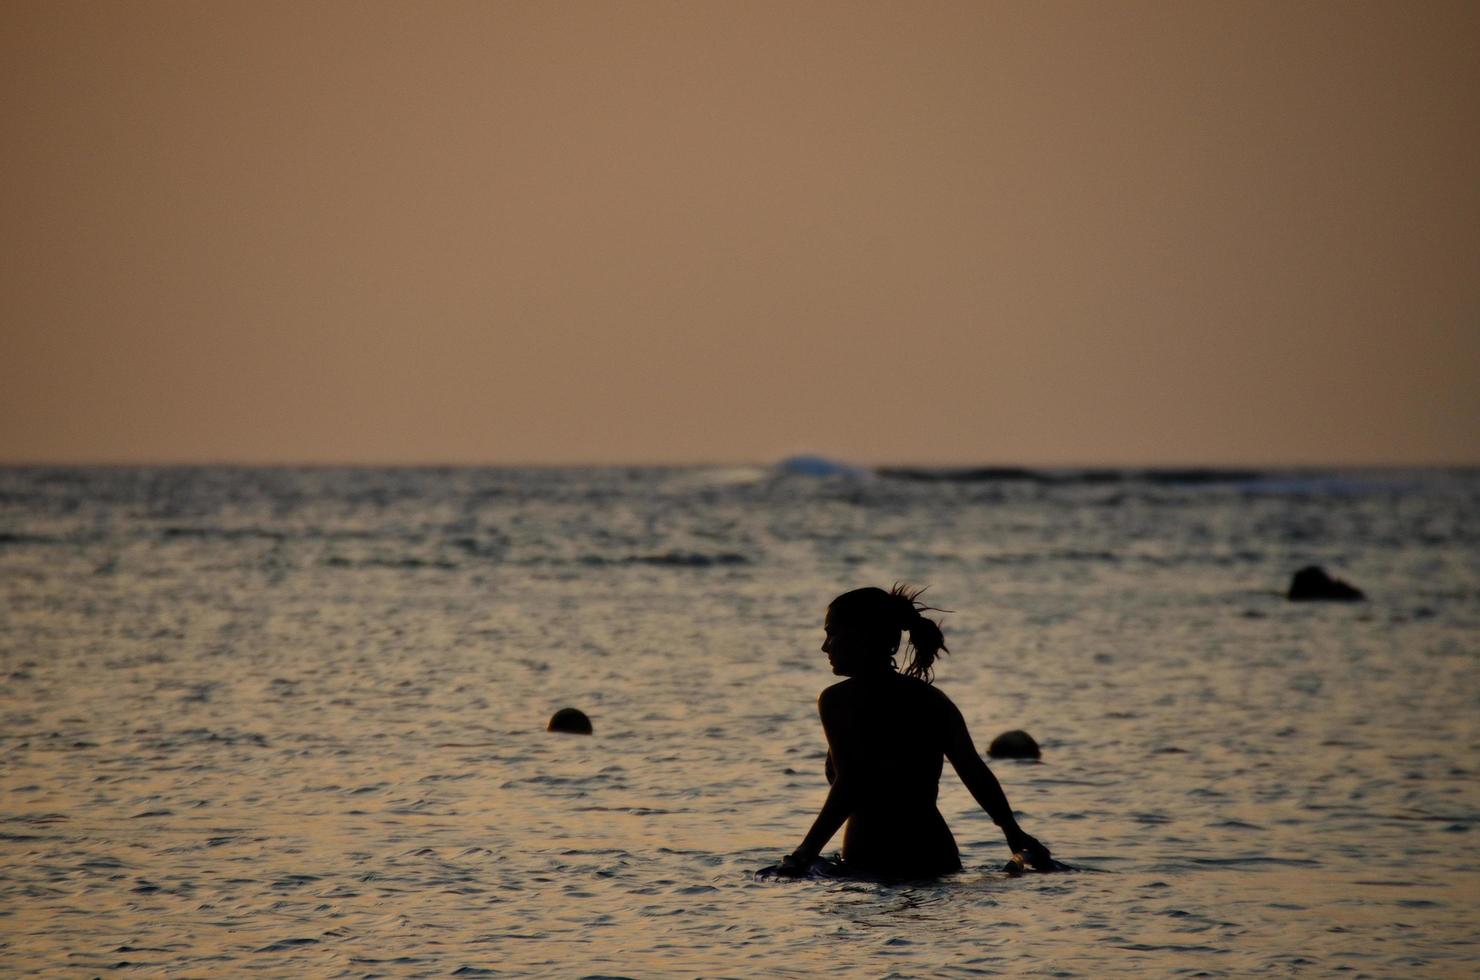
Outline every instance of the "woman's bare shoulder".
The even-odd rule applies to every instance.
[[[851,700],[852,694],[856,685],[853,678],[848,678],[833,684],[824,689],[818,697],[819,706],[833,705],[845,703]]]
[[[906,701],[918,704],[927,704],[937,710],[955,710],[955,705],[945,693],[931,684],[919,679],[899,674],[890,675],[881,690],[878,678],[865,683],[858,678],[847,678],[824,689],[818,697],[819,707],[824,710],[845,708],[861,701],[875,699],[882,694],[886,697],[899,698],[902,694]]]
[[[912,694],[938,702],[952,703],[950,698],[939,688],[933,684],[919,678],[898,674],[896,678],[896,683],[900,684]]]
[[[917,682],[928,691],[931,696],[940,701],[949,704],[954,703],[950,697],[940,688],[922,681]]]
[[[941,689],[923,681],[912,679],[917,686],[918,693],[920,698],[930,705],[932,709],[948,716],[959,715],[959,710],[949,696]]]

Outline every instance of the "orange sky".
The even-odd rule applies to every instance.
[[[673,3],[6,2],[0,10],[0,461],[636,462],[765,461],[805,449],[872,463],[1480,463],[1480,6],[1472,2]]]

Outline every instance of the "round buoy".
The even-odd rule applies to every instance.
[[[1021,730],[1013,730],[1001,734],[992,741],[988,749],[989,757],[998,758],[1037,759],[1041,756],[1040,748],[1031,735]]]
[[[590,735],[593,730],[589,718],[580,710],[568,707],[559,710],[553,715],[548,724],[547,731]]]

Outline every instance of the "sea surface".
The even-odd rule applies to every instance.
[[[368,976],[1476,976],[1480,956],[1480,471],[867,471],[804,461],[781,466],[663,469],[0,468],[0,975]],[[952,650],[936,671],[982,748],[1002,730],[1025,728],[1044,746],[1041,762],[992,762],[1024,827],[1084,872],[1005,877],[1002,837],[947,768],[939,803],[961,844],[966,871],[936,882],[756,881],[753,873],[798,845],[826,792],[816,694],[833,679],[818,648],[826,603],[846,588],[899,581],[929,586]],[[1292,572],[1316,563],[1367,591],[1365,603],[1290,603],[1282,595]],[[546,733],[548,716],[569,705],[592,717],[592,737]]]

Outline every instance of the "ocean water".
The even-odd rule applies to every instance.
[[[1480,473],[1474,471],[868,474],[800,466],[720,469],[0,469],[0,975],[372,976],[1249,976],[1472,976],[1480,971]],[[845,588],[901,580],[930,586],[952,649],[936,672],[984,747],[999,731],[1024,727],[1045,747],[1042,762],[993,762],[1024,827],[1085,872],[1006,878],[1000,835],[947,768],[940,799],[968,870],[935,883],[757,882],[752,874],[798,844],[826,791],[815,695],[833,679],[818,648],[825,604]],[[1367,590],[1362,604],[1290,604],[1281,595],[1292,571],[1316,562]],[[593,737],[546,734],[547,717],[568,704],[592,716]]]

